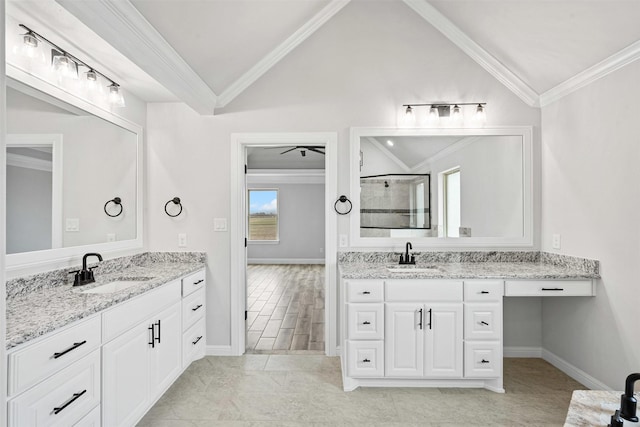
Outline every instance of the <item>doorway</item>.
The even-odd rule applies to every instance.
[[[267,350],[295,351],[295,347],[309,351],[321,352],[332,356],[336,354],[337,330],[336,281],[337,221],[332,205],[337,193],[337,135],[333,133],[268,133],[264,134],[233,134],[231,139],[232,175],[231,188],[231,303],[231,354],[240,355],[253,345],[253,351],[263,347]],[[251,234],[249,218],[250,200],[250,189],[269,191],[277,190],[283,186],[276,181],[288,180],[299,185],[322,178],[324,182],[319,209],[323,212],[321,245],[308,245],[322,254],[302,255],[303,243],[295,257],[272,257],[267,254],[283,250],[285,246],[273,242],[285,236],[279,234],[285,231],[279,223],[273,228],[277,213],[273,208],[283,204],[288,195],[280,189],[270,211],[261,212],[260,221],[262,235],[266,235],[272,242],[253,243],[257,250],[250,252],[249,238]],[[314,150],[323,152],[325,168],[322,174],[312,168],[306,171],[279,168],[275,173],[265,162],[260,168],[252,166],[250,174],[247,161],[249,152],[268,149],[276,153],[294,154],[298,161],[306,160]],[[246,335],[246,324],[255,322],[258,318],[265,327],[257,337],[260,324],[255,325],[254,334]],[[280,275],[278,287],[273,279]],[[306,285],[296,290],[295,283]],[[256,177],[262,180],[260,187],[256,182]],[[270,310],[261,311],[268,303]],[[277,220],[292,220],[283,216]],[[263,337],[263,331],[270,328]],[[265,338],[260,346],[260,338]]]

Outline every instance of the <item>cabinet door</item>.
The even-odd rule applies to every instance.
[[[425,361],[424,376],[431,378],[462,378],[463,372],[463,306],[460,302],[456,304],[427,304],[425,308],[425,318],[424,322],[425,334],[425,345],[424,349]]]
[[[148,363],[150,347],[150,332],[148,328],[150,324],[144,323],[139,325],[103,346],[103,391],[102,402],[103,426],[129,426],[134,425],[146,411],[149,401],[149,370]]]
[[[150,386],[150,395],[153,400],[160,395],[175,379],[179,374],[181,370],[181,357],[182,339],[181,316],[181,303],[177,303],[152,318],[150,323],[154,323],[154,333],[156,340],[154,347],[149,350]]]
[[[423,375],[423,365],[424,331],[421,324],[424,308],[423,304],[401,303],[386,303],[385,308],[385,376],[390,377],[418,377]]]

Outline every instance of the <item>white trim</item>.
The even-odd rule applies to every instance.
[[[325,171],[318,169],[284,169],[280,170],[270,169],[249,169],[247,173],[247,184],[324,184],[325,180]]]
[[[131,132],[137,136],[136,164],[136,238],[122,241],[54,249],[7,255],[6,260],[6,279],[58,268],[72,267],[78,265],[84,254],[88,252],[99,252],[108,258],[130,255],[141,252],[144,246],[143,237],[144,225],[143,221],[144,203],[143,191],[144,167],[143,157],[144,149],[144,136],[142,127],[124,118],[80,98],[29,73],[7,64],[7,86],[20,90],[31,87],[55,99],[69,104],[102,119],[112,123]]]
[[[279,45],[239,78],[235,81],[221,93],[217,100],[216,106],[221,108],[226,106],[252,84],[265,74],[283,58],[303,42],[350,2],[350,0],[333,0],[300,28]]]
[[[52,173],[52,245],[52,249],[62,248],[63,242],[63,230],[62,226],[63,214],[63,134],[7,134],[6,146],[42,146],[51,147],[52,158],[49,169]],[[15,155],[7,155],[7,164],[15,165],[8,160]]]
[[[534,107],[538,106],[539,99],[539,95],[520,78],[474,41],[446,17],[425,0],[403,0],[407,5],[433,26],[488,72],[516,95],[528,105]]]
[[[461,239],[457,238],[431,237],[411,238],[415,248],[530,248],[534,246],[533,235],[534,231],[533,188],[533,156],[532,127],[526,126],[502,127],[474,129],[430,128],[420,128],[408,129],[351,127],[350,132],[350,199],[352,203],[352,211],[357,214],[350,214],[350,247],[365,248],[378,248],[382,250],[403,250],[407,238],[364,238],[360,236],[360,216],[356,213],[360,212],[360,168],[359,164],[360,138],[371,136],[388,136],[392,137],[419,136],[521,136],[523,143],[522,147],[523,155],[522,165],[523,175],[523,237],[470,237]]]
[[[503,347],[503,357],[508,358],[542,358],[542,348],[540,347],[514,346],[512,347]]]
[[[572,378],[592,390],[598,390],[613,391],[613,389],[597,379],[546,349],[542,349],[542,358],[546,361]]]
[[[400,167],[403,171],[408,172],[410,171],[410,168],[401,160],[385,147],[374,138],[372,137],[366,137],[365,139],[370,143],[376,148],[378,149],[387,157],[393,162]]]
[[[205,354],[208,356],[231,356],[235,355],[232,350],[232,345],[207,345],[205,348]]]
[[[333,205],[338,193],[337,177],[338,173],[338,141],[336,132],[311,132],[307,133],[235,133],[231,135],[231,168],[230,175],[231,196],[230,246],[231,326],[231,341],[232,355],[242,355],[245,350],[245,331],[244,312],[246,308],[246,264],[247,256],[244,241],[246,231],[245,208],[246,204],[245,177],[244,169],[246,160],[246,149],[250,146],[268,146],[285,145],[290,143],[301,144],[324,145],[325,149],[325,276],[325,353],[329,356],[334,356],[336,351],[337,331],[337,216],[333,210]]]
[[[640,59],[640,40],[636,42],[570,78],[541,94],[539,103],[542,108],[568,95],[573,92],[594,82],[623,67],[639,59]]]
[[[325,259],[312,259],[290,258],[248,258],[248,264],[281,264],[285,265],[290,264],[318,264],[322,265],[325,264]]]
[[[130,1],[97,0],[86,2],[71,0],[55,0],[62,6],[88,26],[92,30],[158,82],[197,112],[204,115],[213,115],[217,96],[213,91],[134,6]]]
[[[6,154],[5,142],[6,122],[6,110],[5,43],[0,43],[0,130],[0,172],[0,177],[6,177],[6,162],[5,158]],[[6,346],[0,344],[0,425],[4,425],[7,421],[7,379]],[[6,319],[6,313],[5,304],[6,292],[5,267],[6,263],[5,250],[5,246],[3,243],[0,247],[0,317],[5,325]],[[6,179],[0,179],[0,220],[0,241],[6,242]],[[5,0],[0,0],[0,16],[4,17],[0,23],[0,34],[5,34],[6,17],[5,12]],[[6,343],[6,327],[0,327],[0,343]]]

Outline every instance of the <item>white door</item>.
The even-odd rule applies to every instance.
[[[149,371],[148,364],[151,334],[148,328],[150,324],[143,323],[103,346],[103,364],[102,377],[103,389],[102,402],[103,426],[131,426],[143,415],[149,402]]]
[[[172,306],[152,318],[151,323],[153,323],[155,328],[154,333],[156,341],[153,348],[149,350],[150,384],[150,398],[154,398],[166,390],[179,374],[181,370],[181,301]]]
[[[421,322],[424,309],[423,304],[403,303],[386,303],[385,308],[385,376],[390,377],[419,377],[423,375],[423,368],[424,358],[423,354],[424,342],[424,332]]]
[[[430,378],[462,378],[463,374],[463,325],[462,321],[463,303],[455,304],[427,304],[425,308],[424,326],[425,330],[425,345],[424,349],[425,359],[424,376]]]

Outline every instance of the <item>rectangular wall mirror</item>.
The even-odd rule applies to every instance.
[[[7,89],[6,208],[6,250],[8,267],[17,267],[26,263],[44,263],[49,259],[58,259],[95,249],[107,251],[141,245],[140,170],[139,128],[106,112],[96,115],[70,103],[73,99],[62,100],[10,78]]]
[[[522,127],[498,129],[407,129],[351,128],[351,197],[354,207],[350,224],[352,245],[381,247],[398,244],[407,240],[427,246],[532,246],[532,163],[531,128]]]

